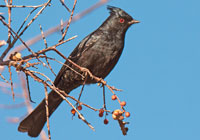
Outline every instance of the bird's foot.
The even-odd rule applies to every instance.
[[[89,75],[89,76],[92,80],[94,76],[93,75],[89,70],[89,69],[82,67],[79,69],[82,71],[85,78]]]
[[[98,86],[102,85],[100,86],[104,87],[102,86],[106,85],[106,80],[105,82],[103,78],[98,78]]]

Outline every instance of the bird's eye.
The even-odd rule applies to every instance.
[[[124,23],[125,20],[122,18],[120,18],[119,22],[122,23]]]

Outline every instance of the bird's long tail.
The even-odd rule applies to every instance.
[[[32,137],[37,137],[40,133],[43,127],[46,122],[46,114],[45,103],[45,99],[43,99],[43,101],[35,108],[33,112],[26,117],[20,124],[18,128],[18,131],[23,132],[28,132],[28,135]],[[53,113],[63,100],[58,94],[53,91],[51,91],[48,96],[48,101],[49,113],[49,117]]]

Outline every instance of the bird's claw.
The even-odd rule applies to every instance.
[[[83,73],[84,77],[87,77],[89,74],[89,77],[93,79],[93,75],[87,68],[81,67],[80,69]]]

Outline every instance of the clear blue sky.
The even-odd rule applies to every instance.
[[[94,132],[86,125],[77,118],[71,119],[69,104],[63,103],[51,118],[50,121],[52,140],[72,139],[99,140],[105,139],[126,140],[200,140],[200,66],[199,62],[200,58],[200,0],[132,0],[113,0],[107,4],[122,8],[136,19],[141,21],[141,23],[133,26],[129,29],[126,35],[125,48],[119,62],[113,71],[106,79],[110,85],[113,85],[118,88],[123,89],[123,92],[119,92],[118,95],[127,102],[127,111],[131,112],[131,118],[126,121],[130,121],[128,136],[123,136],[116,121],[112,120],[111,116],[108,116],[109,121],[109,125],[105,126],[102,118],[99,118],[97,113],[84,108],[83,113],[89,122],[90,121],[97,131]],[[79,42],[87,35],[98,27],[109,15],[105,5],[70,26],[68,37],[78,34],[78,38],[58,48],[67,56]],[[59,24],[61,18],[65,20],[70,16],[66,13],[62,13],[64,10],[60,3],[53,1],[52,6],[45,11],[34,24],[29,31],[24,34],[23,39],[26,40],[40,33],[38,24],[41,24],[44,30]],[[2,140],[25,139],[31,139],[25,134],[17,132],[17,124],[11,124],[6,122],[6,117],[16,117],[23,116],[26,111],[26,107],[21,109],[9,110],[0,109],[0,131]],[[85,90],[81,100],[97,108],[102,107],[102,90],[94,85],[90,85]],[[38,103],[44,96],[44,89],[38,84],[34,83],[31,87],[32,99]],[[97,1],[86,0],[84,1],[78,1],[75,13],[82,11]],[[21,17],[12,19],[17,23],[12,27],[18,27],[22,21],[22,17],[26,15],[23,9],[15,9],[16,14]],[[107,103],[107,107],[113,109],[120,106],[114,102],[110,98],[112,94],[107,90],[106,95]],[[0,93],[0,100],[1,104],[14,104],[11,97]],[[47,39],[49,45],[53,44],[59,39],[61,34],[57,33]],[[43,47],[43,42],[33,45],[35,52]],[[0,31],[0,40],[6,39],[5,32],[5,28]],[[80,89],[74,91],[71,95],[78,96]],[[57,73],[61,66],[55,63]],[[20,103],[22,99],[17,99],[15,103]],[[6,12],[6,9],[1,8],[0,12]],[[0,24],[0,28],[3,28],[2,24]],[[57,59],[64,61],[62,58]]]

